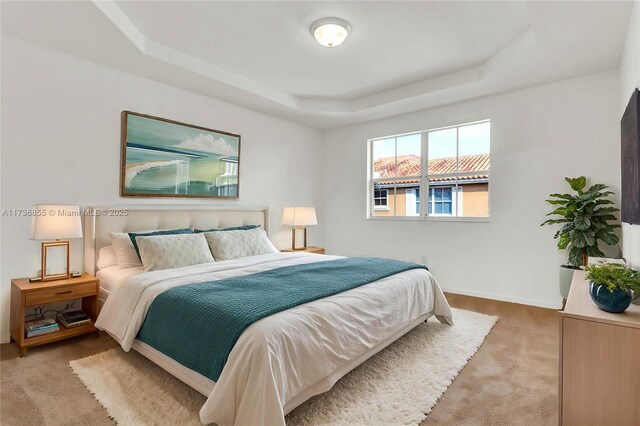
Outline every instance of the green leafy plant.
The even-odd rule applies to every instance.
[[[615,193],[607,190],[608,186],[603,184],[595,184],[585,190],[587,183],[586,177],[582,176],[575,178],[564,177],[574,192],[569,194],[554,193],[550,195],[551,199],[546,200],[550,205],[558,206],[546,216],[553,216],[540,225],[562,224],[562,228],[555,233],[554,237],[557,241],[557,247],[561,250],[569,250],[569,263],[575,266],[586,265],[587,256],[603,257],[604,253],[598,248],[598,240],[608,245],[615,245],[620,240],[613,230],[621,225],[609,223],[618,219],[614,214],[620,210],[612,206],[613,202],[608,198]]]
[[[637,293],[640,292],[640,272],[621,264],[607,264],[597,265],[593,264],[586,267],[586,278],[595,284],[600,285],[605,285],[610,292],[620,289],[625,291],[632,290]]]

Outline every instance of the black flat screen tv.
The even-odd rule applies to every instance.
[[[637,88],[633,93],[624,113],[621,122],[621,135],[622,139],[621,154],[621,184],[622,188],[621,217],[623,223],[640,224],[640,98],[639,91]]]

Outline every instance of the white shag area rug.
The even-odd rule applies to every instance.
[[[426,324],[421,324],[341,379],[330,391],[310,399],[287,416],[287,423],[293,425],[348,424],[374,424],[399,425],[420,424],[471,357],[476,353],[498,318],[474,312],[453,309],[454,326],[441,325],[434,317]],[[79,360],[71,361],[70,366],[93,395],[106,409],[111,418],[121,425],[200,425],[198,413],[206,398],[134,351],[127,353],[118,348]]]

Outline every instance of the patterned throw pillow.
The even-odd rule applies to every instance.
[[[209,232],[203,233],[216,261],[227,260],[256,255],[272,253],[277,253],[278,251],[268,238],[265,231],[259,228],[247,230],[230,231],[220,232]]]
[[[133,246],[139,259],[141,259],[139,248],[135,237],[146,236],[166,235],[179,234],[193,234],[194,230],[190,228],[185,228],[183,229],[161,230],[157,231],[140,233],[141,232],[135,233],[128,233]]]
[[[140,251],[142,261],[145,271],[149,271],[176,268],[198,264],[214,262],[214,260],[207,244],[204,234],[174,234],[172,235],[140,236],[136,238]]]

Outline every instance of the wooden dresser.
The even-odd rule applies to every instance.
[[[559,371],[560,425],[614,425],[618,426],[633,425],[640,425],[640,306],[633,304],[622,314],[613,314],[600,310],[591,299],[587,282],[584,277],[584,271],[576,271],[564,311],[560,313],[560,354]]]

